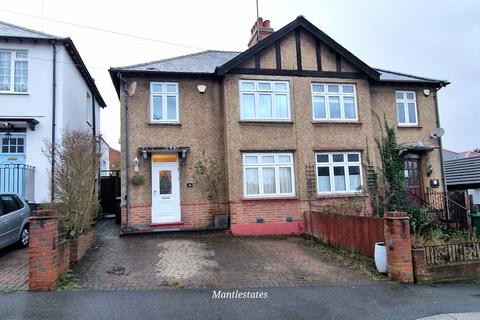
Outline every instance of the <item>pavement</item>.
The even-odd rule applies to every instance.
[[[32,319],[38,320],[51,319],[179,319],[307,319],[364,320],[411,320],[438,315],[437,320],[452,319],[480,319],[480,285],[468,284],[454,284],[433,286],[423,285],[408,286],[385,282],[378,282],[373,284],[328,284],[309,286],[281,287],[267,287],[240,289],[188,289],[172,289],[132,291],[90,291],[35,293],[24,292],[0,294],[0,316],[1,320]],[[247,298],[248,294],[257,296],[257,298]]]
[[[373,281],[356,271],[341,265],[310,245],[303,238],[295,237],[255,238],[241,238],[228,236],[223,233],[192,233],[135,235],[119,237],[118,228],[111,220],[101,220],[97,225],[97,245],[78,263],[72,266],[73,276],[80,290],[123,290],[158,289],[168,286],[191,288],[235,288],[297,286],[325,283],[369,283]]]

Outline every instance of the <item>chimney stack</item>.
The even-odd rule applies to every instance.
[[[270,20],[263,20],[263,18],[259,17],[256,22],[253,26],[251,30],[251,38],[248,44],[249,48],[253,46],[267,37],[274,32],[274,29],[270,27]],[[258,40],[257,37],[257,33],[258,35]]]

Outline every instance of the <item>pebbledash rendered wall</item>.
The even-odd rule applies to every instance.
[[[315,152],[356,151],[361,153],[363,181],[365,186],[366,147],[367,143],[373,163],[379,164],[379,155],[376,149],[375,138],[381,134],[380,124],[385,116],[390,125],[396,126],[399,143],[413,143],[420,141],[427,145],[438,146],[438,141],[430,138],[430,131],[437,126],[433,87],[428,87],[432,93],[428,97],[423,94],[424,87],[370,84],[366,79],[330,78],[228,74],[220,79],[201,77],[194,78],[169,76],[152,78],[135,77],[128,80],[137,81],[137,93],[129,99],[130,111],[130,159],[134,159],[140,146],[187,146],[191,148],[186,166],[180,166],[180,188],[182,228],[204,228],[210,217],[211,204],[206,198],[206,194],[195,185],[187,189],[187,182],[193,182],[193,166],[203,152],[210,156],[216,156],[225,168],[225,180],[221,187],[224,192],[220,197],[230,215],[231,229],[234,234],[250,235],[273,234],[300,234],[304,232],[303,212],[308,209],[307,183],[305,165],[315,163]],[[242,155],[243,151],[274,152],[292,152],[294,160],[295,196],[258,199],[246,199],[243,194],[243,170]],[[284,80],[290,82],[290,97],[291,121],[285,123],[263,122],[244,122],[240,120],[239,83],[242,79]],[[351,83],[356,85],[357,96],[358,122],[344,122],[312,121],[311,82],[338,83]],[[149,81],[173,81],[179,84],[180,125],[150,124],[149,119]],[[131,187],[131,202],[130,227],[143,228],[151,226],[151,164],[149,160],[141,160],[140,171],[145,176],[145,185]],[[397,128],[395,90],[412,90],[416,92],[419,123],[417,127]],[[286,70],[295,70],[297,66],[294,34],[286,36],[281,42],[282,68]],[[304,70],[313,70],[317,67],[314,39],[302,31],[302,65]],[[423,167],[432,166],[433,174],[428,178],[423,170],[424,187],[428,185],[428,179],[441,179],[441,168],[438,149],[423,157]],[[322,45],[322,71],[336,71],[335,55]],[[260,57],[260,68],[274,69],[276,65],[274,49],[268,47]],[[318,196],[315,200],[319,204],[335,199],[337,195]],[[352,65],[342,58],[342,71],[359,71]],[[122,96],[122,145],[124,145],[124,101]],[[204,94],[200,94],[197,89],[198,84],[204,84],[208,87]],[[254,67],[253,58],[240,67]],[[125,194],[125,180],[123,176],[121,193]],[[372,211],[367,207],[362,214],[367,215]],[[122,174],[125,164],[122,152]],[[343,201],[346,195],[342,195],[338,201]],[[125,211],[123,206],[123,225]]]

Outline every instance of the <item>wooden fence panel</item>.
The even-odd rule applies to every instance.
[[[372,257],[374,256],[374,248],[376,242],[384,241],[384,222],[382,218],[372,217],[364,217],[333,214],[326,214],[314,212],[305,212],[305,233],[312,236],[321,241],[328,244],[342,249],[359,253]]]

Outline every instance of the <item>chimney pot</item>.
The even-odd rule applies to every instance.
[[[259,16],[256,22],[253,26],[251,30],[251,36],[250,40],[248,44],[248,47],[252,47],[260,41],[266,38],[275,31],[271,28],[270,24],[270,20],[263,20],[263,18]]]

